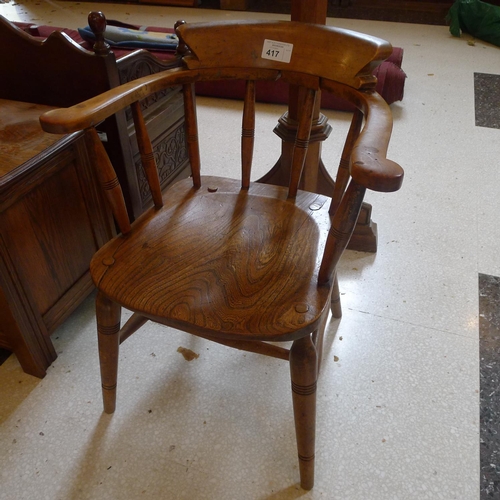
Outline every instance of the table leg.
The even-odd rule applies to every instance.
[[[320,113],[320,92],[316,100],[315,119],[302,177],[301,188],[310,191],[325,195],[332,196],[335,183],[327,171],[321,158],[321,144],[328,136],[331,130],[326,117]],[[258,181],[260,182],[282,185],[288,185],[293,147],[296,132],[298,112],[301,100],[301,91],[298,87],[290,86],[289,110],[280,119],[275,129],[275,133],[282,139],[282,148],[281,157],[271,170]],[[354,250],[370,252],[376,252],[377,246],[377,237],[376,224],[371,221],[371,205],[364,203],[353,234],[347,248]],[[291,20],[295,21],[319,24],[326,24],[327,0],[292,0],[291,11]]]

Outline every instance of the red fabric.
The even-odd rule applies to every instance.
[[[403,99],[406,75],[394,62],[384,61],[373,73],[378,78],[376,90],[389,104]],[[243,100],[245,89],[245,82],[240,80],[226,80],[224,81],[209,81],[196,83],[196,95]],[[288,85],[283,82],[258,81],[256,85],[256,100],[260,102],[284,104],[288,104]],[[321,107],[325,109],[332,109],[342,111],[351,111],[355,108],[351,103],[329,93],[322,92]]]
[[[390,62],[394,64],[398,67],[401,68],[402,64],[403,54],[404,52],[402,48],[397,47],[393,47],[393,51],[391,55],[385,62]]]
[[[376,90],[389,104],[403,99],[406,74],[402,70],[403,49],[395,47],[390,57],[373,71],[378,80]],[[241,100],[244,96],[244,89],[245,85],[243,81],[228,80],[224,81],[217,81],[197,82],[196,91],[197,95]],[[287,83],[277,82],[258,81],[256,88],[256,98],[258,102],[288,104],[288,87]],[[32,36],[43,39],[47,37],[54,31],[60,31],[67,34],[70,38],[87,50],[92,50],[92,46],[81,38],[77,30],[47,26],[39,26],[28,23],[17,22],[13,23]],[[343,111],[349,111],[354,108],[349,102],[327,93],[323,93],[321,107],[325,109],[331,109]],[[161,51],[149,51],[161,61],[172,60],[175,56],[174,52]],[[134,50],[119,49],[113,48],[116,60],[129,54]],[[146,30],[167,33],[174,33],[173,28],[146,27]],[[107,21],[111,24],[124,24],[119,22]],[[129,26],[139,28],[138,24]]]
[[[378,80],[376,89],[389,104],[403,99],[404,93],[404,87],[406,75],[401,69],[401,68],[390,62],[387,61],[379,66],[378,71],[374,72],[374,73]]]

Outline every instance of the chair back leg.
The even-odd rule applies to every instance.
[[[313,334],[294,341],[290,350],[290,365],[293,403],[301,485],[302,489],[311,490],[314,485],[315,436],[316,412],[316,391],[318,372],[318,362],[316,346],[313,341]]]

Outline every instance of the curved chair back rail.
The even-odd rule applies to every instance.
[[[278,69],[284,71],[296,71],[338,81],[357,88],[372,87],[376,81],[372,74],[374,68],[392,54],[392,46],[386,41],[349,30],[326,26],[284,21],[279,22],[233,21],[221,25],[217,23],[183,24],[178,27],[177,31],[192,52],[184,59],[190,69],[208,67],[254,67]]]

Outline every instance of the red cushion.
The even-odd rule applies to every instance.
[[[390,104],[403,99],[406,74],[393,62],[385,61],[373,72],[378,79],[376,89],[379,94]],[[208,81],[196,83],[196,95],[234,99],[244,99],[245,82],[240,80],[226,80],[224,81]],[[288,104],[288,85],[283,82],[258,81],[256,85],[256,100],[260,102],[284,104]],[[355,108],[352,104],[330,93],[322,92],[321,107],[325,109],[332,109],[342,111],[350,111]]]
[[[395,47],[390,57],[374,70],[374,74],[378,79],[376,90],[389,104],[403,99],[406,74],[401,69],[403,54],[403,49]],[[243,81],[231,80],[225,81],[215,81],[197,82],[196,87],[196,94],[204,96],[243,100],[245,85]],[[256,99],[260,102],[284,104],[288,104],[288,87],[287,83],[277,82],[258,81],[256,88]],[[92,50],[91,44],[84,41],[76,30],[47,26],[38,26],[31,23],[19,23],[15,24],[29,34],[38,38],[46,38],[54,31],[60,31],[67,34],[75,42],[88,50]],[[350,103],[340,98],[324,92],[322,96],[321,108],[344,111],[349,111],[354,108]],[[149,51],[157,58],[164,61],[174,59],[175,53],[166,51]],[[117,60],[134,51],[114,48],[113,51]],[[173,28],[146,27],[145,30],[167,33],[174,33]]]

